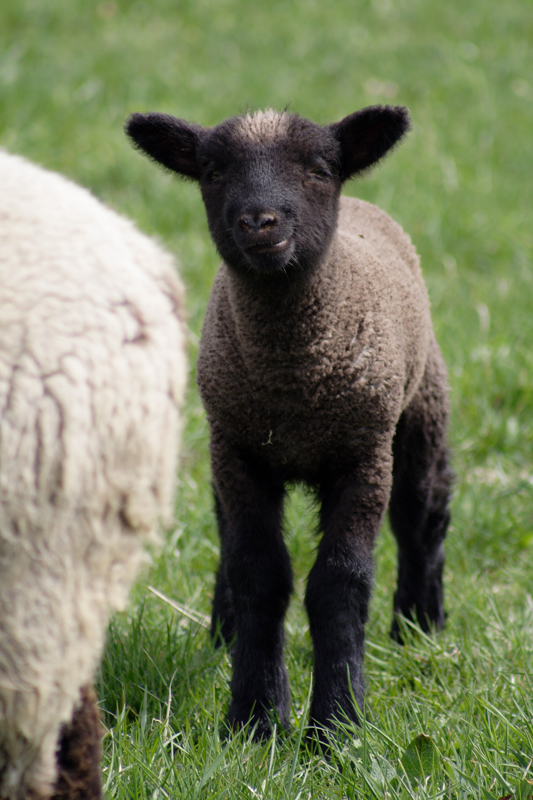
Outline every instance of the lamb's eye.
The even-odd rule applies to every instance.
[[[214,183],[221,179],[222,175],[223,174],[219,171],[214,169],[210,169],[206,174],[205,177],[206,181],[210,183]]]
[[[320,165],[316,165],[308,169],[308,174],[319,179],[326,180],[332,177],[331,172],[326,168]]]

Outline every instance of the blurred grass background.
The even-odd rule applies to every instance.
[[[530,0],[447,0],[272,0],[266,4],[237,0],[3,0],[0,9],[0,146],[72,177],[164,242],[178,257],[188,292],[191,374],[175,527],[136,589],[129,612],[113,620],[99,684],[106,722],[104,773],[109,797],[421,797],[494,797],[531,795],[533,736],[531,669],[533,649],[533,263],[533,14]],[[368,723],[337,745],[331,762],[298,750],[312,666],[310,642],[301,600],[315,545],[308,498],[296,489],[287,509],[287,533],[298,581],[288,620],[287,658],[292,683],[294,733],[261,747],[248,744],[245,735],[221,741],[218,728],[228,701],[228,655],[212,650],[205,629],[150,595],[148,584],[202,614],[208,614],[218,553],[210,495],[206,424],[194,386],[194,362],[204,309],[217,262],[197,188],[163,173],[132,150],[121,129],[132,111],[163,111],[207,125],[248,109],[285,106],[322,124],[376,102],[408,105],[415,125],[407,141],[372,174],[345,189],[383,207],[407,229],[418,248],[431,297],[435,327],[449,368],[452,403],[451,443],[457,479],[447,551],[447,631],[434,640],[413,636],[402,650],[387,638],[395,572],[395,549],[387,528],[376,549],[377,570],[367,646]],[[413,737],[428,733],[438,755],[427,776],[410,779],[400,757]]]

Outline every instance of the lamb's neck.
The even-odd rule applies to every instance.
[[[337,313],[343,294],[336,255],[338,244],[335,236],[326,256],[317,268],[303,275],[293,275],[289,272],[277,276],[272,280],[248,280],[228,269],[228,294],[232,315],[237,327],[246,336],[263,337],[271,342],[273,336],[286,339],[287,347],[297,346],[301,338],[308,342],[310,338],[323,337],[325,329],[329,327],[332,315]]]

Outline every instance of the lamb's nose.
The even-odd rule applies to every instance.
[[[279,220],[278,216],[273,212],[263,212],[255,214],[243,214],[238,218],[238,223],[242,230],[248,233],[258,234],[274,227],[278,224]]]

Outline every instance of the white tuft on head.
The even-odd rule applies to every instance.
[[[250,141],[258,143],[271,141],[278,137],[286,134],[288,130],[290,118],[290,114],[286,112],[279,112],[270,108],[263,111],[258,111],[254,113],[248,113],[239,119],[239,131],[247,137]]]

